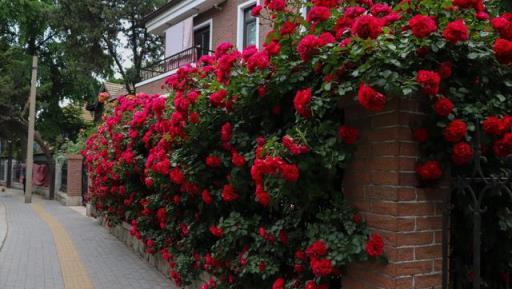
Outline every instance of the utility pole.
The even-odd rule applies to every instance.
[[[12,139],[10,139],[7,141],[8,149],[8,153],[7,172],[7,179],[6,184],[7,188],[11,188],[12,184],[12,168],[13,150],[13,143]]]
[[[35,119],[36,97],[37,71],[38,59],[36,55],[33,55],[32,64],[32,76],[31,81],[29,114],[28,135],[27,147],[26,168],[25,180],[26,184],[25,199],[25,203],[31,203],[32,199],[32,179],[33,157],[34,134],[35,126]]]

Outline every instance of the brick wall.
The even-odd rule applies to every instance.
[[[167,91],[163,86],[165,82],[165,78],[163,78],[143,85],[136,88],[137,93],[156,94],[163,94],[167,93]]]
[[[361,212],[371,229],[383,236],[385,243],[385,254],[390,261],[387,266],[367,263],[351,266],[344,282],[344,289],[370,289],[383,288],[404,289],[441,288],[441,264],[442,194],[449,191],[445,186],[434,188],[418,188],[414,169],[418,154],[417,145],[412,139],[410,124],[415,122],[423,116],[420,104],[416,101],[394,99],[386,107],[386,111],[369,114],[358,106],[351,106],[346,111],[347,124],[360,128],[361,137],[354,160],[346,170],[344,178],[344,194]]]
[[[82,190],[82,161],[83,157],[80,155],[68,155],[67,158],[67,192],[66,192],[69,197],[76,197],[81,196]]]
[[[248,0],[227,0],[217,8],[213,8],[199,15],[194,18],[194,26],[202,23],[212,18],[213,25],[212,36],[212,50],[214,50],[217,45],[223,42],[232,42],[236,47],[237,39],[237,27],[238,5],[245,3]],[[259,27],[260,31],[259,38],[261,48],[263,44],[265,36],[270,29],[271,28],[267,20],[260,19],[260,25]]]

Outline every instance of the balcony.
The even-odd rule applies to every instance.
[[[194,63],[203,55],[210,54],[212,51],[202,48],[199,46],[196,46],[189,48],[168,57],[160,61],[153,63],[142,69],[141,74],[141,81],[145,81],[163,74],[177,69],[188,64]]]

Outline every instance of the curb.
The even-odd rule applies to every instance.
[[[8,230],[8,228],[6,216],[6,210],[4,205],[2,201],[0,201],[0,251],[1,251],[5,242],[7,236]]]

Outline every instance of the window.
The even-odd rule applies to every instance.
[[[243,48],[253,45],[257,45],[257,32],[256,26],[257,28],[256,17],[251,16],[251,10],[256,6],[254,5],[244,9],[243,20]]]
[[[257,5],[258,1],[252,1],[250,0],[238,6],[237,45],[237,49],[241,50],[249,46],[254,45],[259,46],[259,41],[258,37],[259,33],[259,21],[258,17],[253,17],[251,14],[252,9]]]

